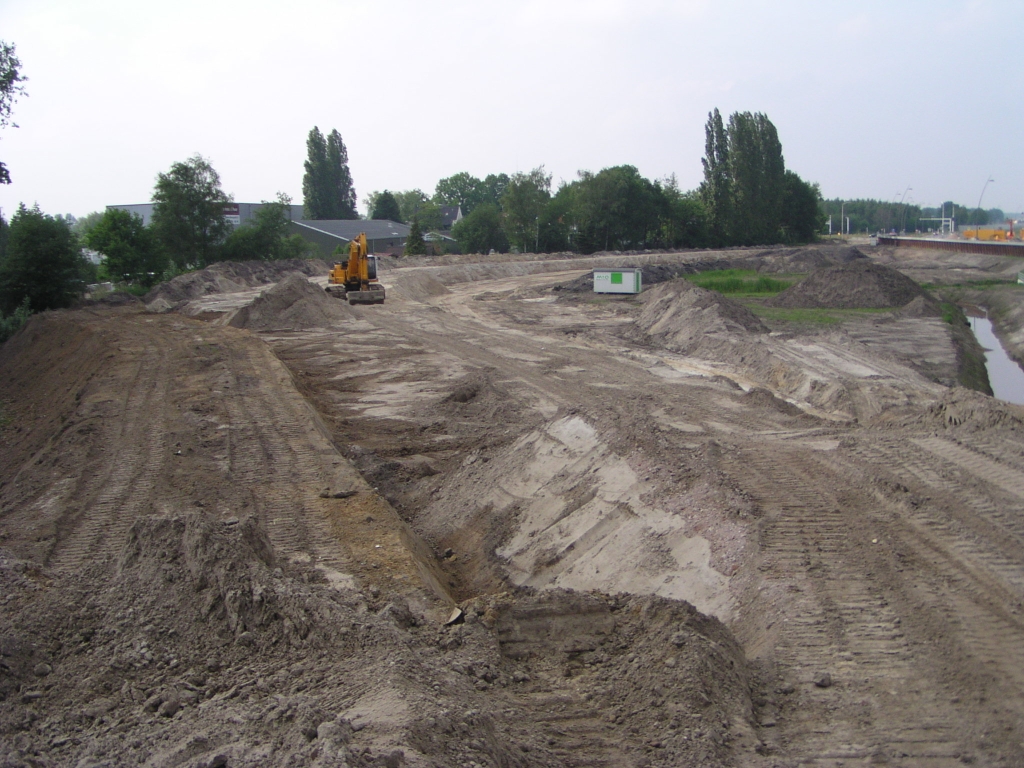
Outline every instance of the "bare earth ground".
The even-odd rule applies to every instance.
[[[3,447],[0,463],[0,765],[653,766],[1021,765],[1024,751],[1024,410],[954,385],[974,351],[928,308],[856,314],[828,327],[758,319],[742,307],[676,282],[653,286],[640,298],[604,298],[562,289],[597,265],[642,265],[666,275],[717,262],[793,273],[848,261],[851,254],[813,248],[531,260],[525,257],[390,265],[384,306],[347,308],[304,283],[235,268],[151,296],[151,308],[99,305],[38,317],[0,350]],[[924,283],[1010,279],[1020,267],[1011,259],[864,248],[870,257]],[[991,309],[995,326],[1019,360],[1024,346],[1021,292],[1009,283],[991,290],[963,289],[957,298]]]

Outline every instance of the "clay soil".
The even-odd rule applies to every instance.
[[[349,308],[321,291],[326,276],[308,264],[222,266],[157,289],[144,303],[98,303],[36,317],[0,350],[0,766],[616,766],[1024,765],[1024,410],[977,392],[979,348],[947,312],[951,302],[987,308],[1011,355],[1024,358],[1024,322],[1014,260],[865,246],[559,257],[458,257],[384,263],[385,305]],[[726,298],[676,278],[712,266],[811,276],[781,301]],[[638,297],[593,296],[585,277],[594,266],[641,266],[650,289]],[[926,294],[901,276],[938,287]]]

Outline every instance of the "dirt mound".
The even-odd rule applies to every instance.
[[[807,419],[815,419],[816,417],[807,414],[798,407],[784,400],[763,387],[753,387],[743,395],[742,399],[748,405],[771,409],[788,416],[792,416]]]
[[[388,281],[386,288],[389,297],[418,301],[438,297],[449,293],[448,289],[440,280],[425,272],[407,272]]]
[[[157,768],[239,765],[350,767],[459,765],[560,766],[576,751],[654,767],[686,764],[729,765],[759,745],[751,723],[751,682],[743,653],[725,627],[682,601],[553,591],[536,595],[529,591],[474,600],[464,606],[464,621],[448,627],[428,625],[397,598],[374,613],[362,592],[329,587],[310,564],[278,562],[256,520],[219,519],[198,511],[178,516],[143,518],[133,525],[112,573],[97,562],[75,576],[52,579],[34,564],[0,553],[0,627],[0,760],[5,767],[145,765]],[[564,711],[555,730],[550,729],[552,696]]]
[[[687,275],[691,275],[704,271],[726,269],[730,268],[731,262],[725,259],[715,259],[676,263],[645,264],[640,267],[642,274],[642,284],[645,288],[675,279]],[[552,286],[552,290],[564,294],[570,294],[593,293],[593,274],[586,274],[574,280]]]
[[[237,292],[249,288],[276,282],[287,274],[296,273],[309,276],[326,275],[330,268],[324,261],[313,259],[292,259],[277,261],[219,262],[201,270],[181,275],[157,286],[144,297],[143,301],[151,310],[164,311],[175,308],[189,301],[209,294]]]
[[[754,268],[763,273],[805,273],[851,263],[869,258],[856,247],[846,246],[812,246],[802,248],[786,249],[766,252],[757,259],[758,262]]]
[[[227,321],[227,325],[254,330],[300,330],[329,327],[352,319],[356,314],[347,303],[332,297],[301,274],[291,274],[275,286],[259,296],[250,304],[237,309]]]
[[[703,289],[685,280],[676,280],[660,285],[644,295],[644,307],[636,323],[647,335],[668,347],[679,351],[690,352],[707,336],[728,335],[737,333],[754,334],[768,333],[768,329],[750,310],[716,292]]]
[[[902,307],[918,297],[926,295],[923,289],[914,281],[896,270],[870,261],[854,260],[848,264],[817,271],[766,302],[770,306],[789,308],[889,308]]]
[[[897,410],[881,415],[876,421],[883,424],[905,427],[918,426],[969,433],[984,432],[997,429],[1008,429],[1018,432],[1024,431],[1024,406],[1004,402],[982,393],[962,387],[954,387],[946,392],[942,398],[923,411]]]

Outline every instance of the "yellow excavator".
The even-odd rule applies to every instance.
[[[377,264],[376,257],[368,253],[365,233],[361,233],[349,244],[349,258],[347,262],[336,262],[329,273],[326,291],[337,298],[347,299],[350,305],[361,304],[383,304],[385,299],[385,290],[377,278]]]

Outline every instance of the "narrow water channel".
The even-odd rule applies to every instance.
[[[994,333],[991,321],[983,317],[970,317],[971,329],[978,341],[985,350],[986,364],[991,387],[996,398],[1016,404],[1024,404],[1024,370],[1008,355],[998,338]]]

